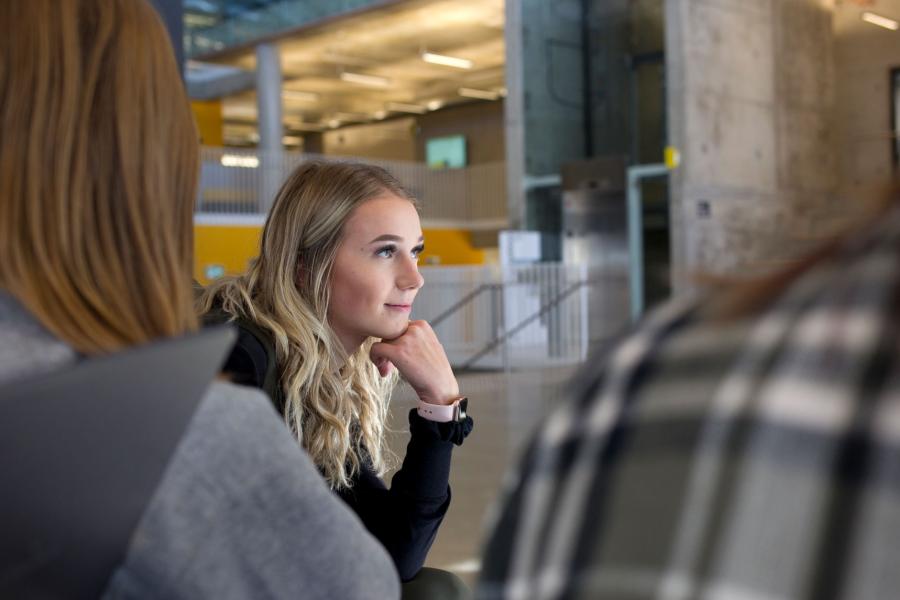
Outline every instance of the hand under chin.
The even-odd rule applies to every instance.
[[[408,327],[408,324],[404,324],[403,326],[395,327],[390,329],[386,328],[381,337],[383,341],[390,341],[398,338],[402,336],[406,331]]]

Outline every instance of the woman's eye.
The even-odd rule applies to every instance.
[[[414,258],[418,258],[420,255],[424,250],[424,246],[418,246],[412,249],[411,253]]]
[[[395,247],[391,246],[387,246],[382,248],[381,248],[376,251],[376,256],[387,258],[391,258],[396,251]]]

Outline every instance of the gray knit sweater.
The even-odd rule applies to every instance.
[[[350,510],[327,488],[318,472],[278,418],[265,396],[258,391],[217,382],[211,385],[178,446],[157,489],[132,536],[126,559],[110,580],[105,598],[236,598],[398,598],[399,581],[391,559]],[[0,292],[0,382],[51,371],[77,360],[76,353],[51,335],[10,296]]]

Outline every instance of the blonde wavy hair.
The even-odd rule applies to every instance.
[[[345,225],[354,209],[366,201],[388,194],[407,199],[415,205],[415,200],[392,175],[379,167],[357,163],[316,161],[303,164],[290,175],[278,193],[263,230],[259,257],[253,261],[245,274],[220,279],[207,287],[196,302],[201,315],[219,308],[235,319],[249,321],[270,334],[276,350],[279,382],[285,396],[284,420],[334,489],[346,488],[363,463],[383,474],[393,460],[385,441],[385,425],[391,392],[398,377],[382,378],[368,357],[373,338],[348,357],[327,321],[332,269]]]
[[[192,307],[192,213],[199,160],[197,134],[169,39],[156,11],[143,0],[19,0],[0,2],[0,235],[0,287],[18,299],[50,332],[83,354],[95,355],[195,329],[198,321]]]

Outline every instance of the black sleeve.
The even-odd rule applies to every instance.
[[[232,382],[241,385],[263,388],[266,374],[267,362],[267,356],[265,348],[255,336],[242,327],[237,326],[238,338],[221,371],[230,376]]]
[[[449,473],[453,444],[459,445],[472,429],[473,424],[470,417],[459,423],[438,423],[422,419],[412,409],[409,416],[411,436],[401,468],[395,473],[389,490],[382,480],[369,468],[364,468],[354,480],[350,489],[339,492],[340,497],[356,512],[367,528],[385,547],[393,559],[403,582],[412,579],[421,568],[450,502]]]

